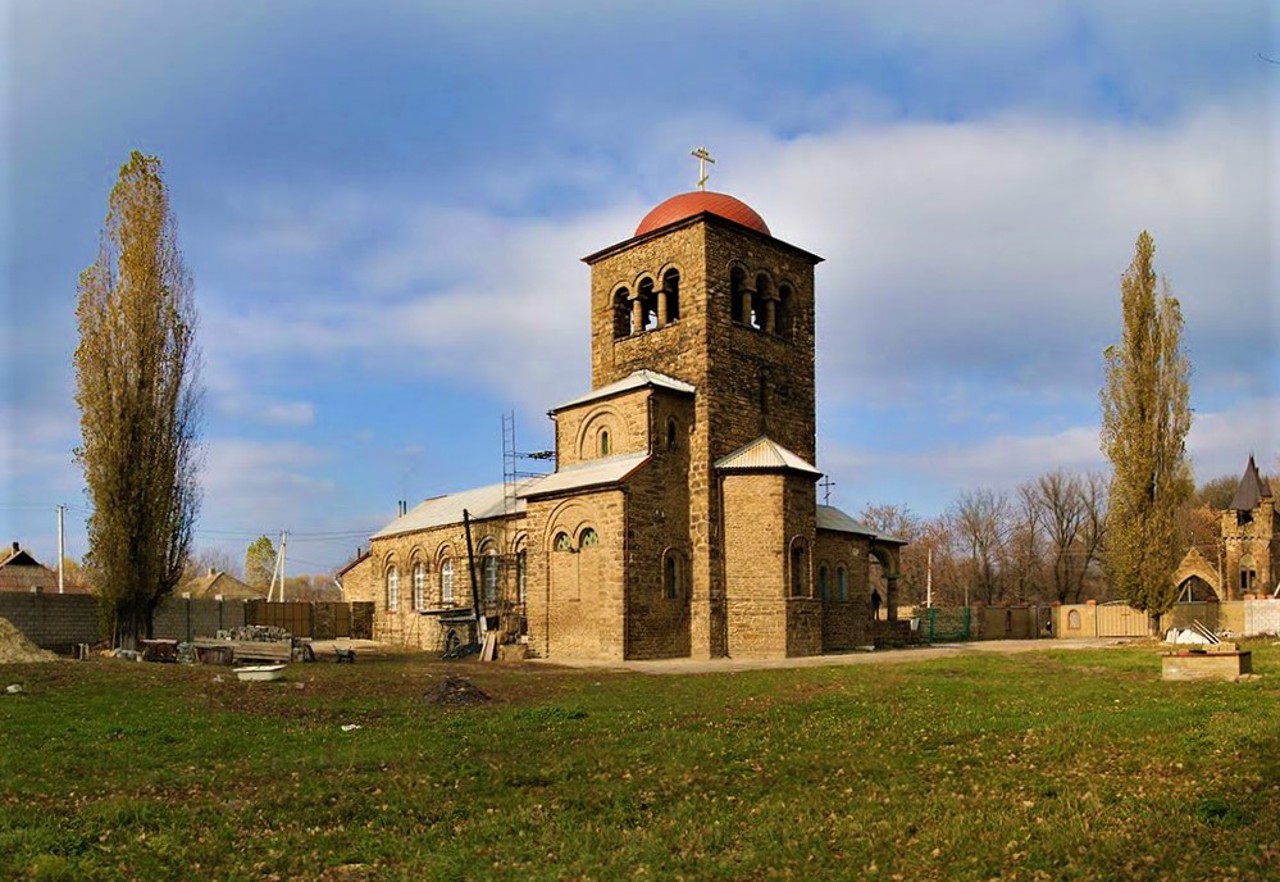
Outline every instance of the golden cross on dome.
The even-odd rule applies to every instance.
[[[704,146],[700,146],[691,152],[691,156],[699,160],[699,179],[697,185],[699,190],[705,190],[705,185],[709,177],[706,167],[706,163],[710,163],[715,164],[716,160],[711,155]]]

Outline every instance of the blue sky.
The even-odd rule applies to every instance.
[[[895,502],[932,516],[967,488],[1010,488],[1051,468],[1102,469],[1096,434],[1103,348],[1119,334],[1118,282],[1142,228],[1156,237],[1158,267],[1183,303],[1197,417],[1189,444],[1198,478],[1239,472],[1249,451],[1274,471],[1280,451],[1277,102],[1278,25],[1267,3],[1081,2],[553,2],[10,2],[0,20],[2,329],[0,333],[0,534],[54,560],[54,504],[69,503],[68,552],[83,554],[86,500],[71,452],[79,437],[71,365],[77,273],[93,259],[110,189],[131,148],[161,155],[200,312],[206,398],[204,498],[196,545],[241,555],[253,536],[291,530],[291,571],[331,570],[409,501],[502,479],[500,413],[516,410],[522,449],[550,446],[546,408],[589,387],[587,253],[626,238],[649,207],[695,183],[690,148],[704,143],[718,159],[710,186],[743,198],[781,238],[828,258],[818,269],[819,466],[837,482],[831,501],[855,512],[868,503]]]

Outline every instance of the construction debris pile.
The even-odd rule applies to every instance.
[[[285,628],[263,625],[246,625],[217,631],[217,638],[221,640],[240,641],[275,642],[292,639],[292,634]]]
[[[0,664],[9,664],[56,661],[56,654],[40,648],[33,643],[7,619],[0,618]]]

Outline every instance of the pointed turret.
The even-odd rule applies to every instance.
[[[1240,482],[1230,503],[1229,508],[1239,512],[1250,512],[1257,508],[1263,499],[1272,497],[1271,490],[1267,482],[1262,477],[1256,465],[1253,455],[1251,453],[1248,462]]]

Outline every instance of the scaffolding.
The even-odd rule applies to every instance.
[[[517,511],[517,500],[519,485],[521,481],[545,476],[545,472],[530,471],[521,469],[522,461],[527,460],[544,462],[551,461],[554,469],[554,451],[549,450],[529,452],[520,452],[517,447],[516,436],[516,416],[513,410],[502,415],[504,514],[513,516]]]

